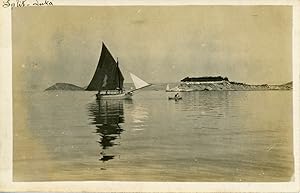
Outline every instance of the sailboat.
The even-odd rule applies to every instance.
[[[102,41],[102,48],[97,68],[91,81],[86,89],[88,91],[99,91],[96,95],[98,99],[131,99],[134,91],[150,86],[151,84],[148,83],[131,73],[130,74],[135,87],[136,88],[128,91],[125,91],[123,86],[124,78],[122,73],[119,67],[119,62],[115,60],[110,52]]]

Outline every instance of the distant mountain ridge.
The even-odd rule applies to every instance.
[[[224,81],[222,82],[208,82],[201,84],[186,84],[186,82],[177,83],[168,83],[172,86],[174,87],[167,91],[173,92],[196,91],[222,90],[226,91],[227,90],[291,90],[293,86],[293,82],[289,82],[284,84],[278,85],[270,85],[266,84],[256,85],[252,85],[244,83],[229,81]],[[82,91],[86,90],[86,87],[80,87],[73,84],[67,83],[57,83],[46,89],[44,90],[47,91],[53,91],[57,90],[66,91]],[[165,90],[167,83],[157,83],[152,86],[144,89],[147,90]],[[128,90],[133,89],[134,86],[133,83],[124,83],[125,90]]]

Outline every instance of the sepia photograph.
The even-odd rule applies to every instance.
[[[293,5],[140,5],[56,6],[54,1],[42,6],[23,6],[9,2],[4,5],[11,9],[11,89],[12,96],[11,161],[11,179],[13,183],[44,182],[121,182],[234,183],[298,183],[298,163],[295,146],[295,116],[295,88],[298,84],[294,56]]]

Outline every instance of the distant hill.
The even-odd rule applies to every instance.
[[[289,82],[285,84],[279,85],[281,87],[288,89],[292,89],[293,85],[293,84],[292,80],[291,82]]]
[[[66,90],[73,91],[86,90],[83,88],[72,84],[66,83],[57,83],[52,86],[46,89],[45,90],[45,91],[58,90]]]

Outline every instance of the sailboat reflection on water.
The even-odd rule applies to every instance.
[[[101,151],[99,155],[99,160],[104,162],[115,158],[115,153],[110,153],[108,150],[119,144],[117,141],[120,137],[121,133],[124,131],[120,124],[124,123],[124,117],[123,100],[97,100],[89,105],[90,116],[92,119],[92,124],[96,126],[96,133],[101,137],[98,141],[101,148]]]

